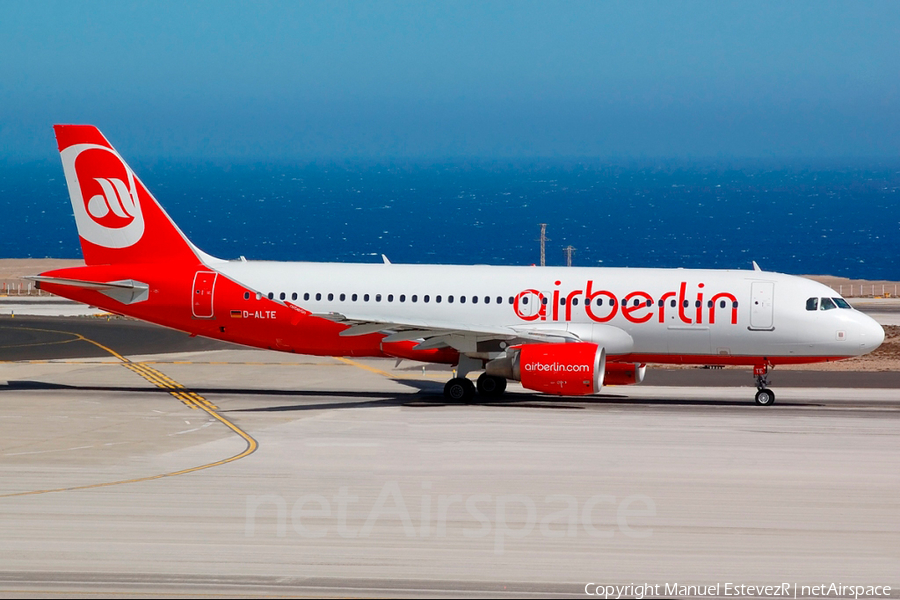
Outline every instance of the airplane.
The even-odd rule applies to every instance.
[[[535,392],[569,396],[597,394],[604,385],[632,385],[643,381],[647,363],[690,365],[742,365],[754,368],[757,406],[772,406],[776,396],[767,385],[770,367],[838,360],[870,353],[884,341],[884,330],[875,320],[856,310],[829,287],[804,278],[760,270],[727,270],[429,265],[379,263],[363,264],[224,260],[203,253],[183,233],[98,129],[90,125],[55,125],[55,132],[86,266],[53,270],[31,277],[47,292],[117,313],[197,335],[263,349],[319,356],[384,357],[456,365],[456,374],[443,388],[448,401],[463,402],[500,397],[511,380]],[[467,376],[481,370],[475,383]]]

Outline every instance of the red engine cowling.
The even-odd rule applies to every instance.
[[[606,365],[604,380],[604,385],[628,385],[640,383],[643,381],[646,370],[646,364],[626,363],[613,363],[611,362]]]
[[[546,393],[560,395],[585,395],[597,393],[604,383],[606,357],[604,348],[592,343],[565,343],[561,344],[529,344],[521,347],[517,357],[514,371],[524,388]]]

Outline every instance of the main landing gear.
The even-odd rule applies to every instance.
[[[472,401],[476,393],[476,386],[472,381],[465,377],[456,377],[447,382],[444,388],[444,395],[446,399],[455,402],[462,402],[467,403]]]
[[[775,395],[773,391],[768,388],[767,369],[766,365],[754,366],[754,375],[756,379],[756,383],[758,390],[755,396],[755,403],[760,406],[771,406],[775,401]]]
[[[507,385],[507,381],[504,377],[493,376],[483,372],[479,377],[476,385],[479,395],[489,398],[495,398],[501,396],[505,392]]]
[[[507,382],[505,378],[482,373],[477,380],[477,385],[466,377],[469,372],[483,368],[483,362],[479,359],[470,358],[462,354],[457,370],[457,376],[446,383],[443,394],[448,401],[468,403],[474,399],[476,394],[485,398],[496,398],[502,395],[506,390]]]
[[[507,386],[507,382],[505,378],[483,374],[478,377],[477,384],[465,377],[456,377],[447,382],[444,388],[444,395],[447,400],[466,403],[470,402],[475,398],[476,392],[480,396],[486,398],[496,398],[502,396],[505,391]]]

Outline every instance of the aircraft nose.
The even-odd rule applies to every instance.
[[[860,344],[860,349],[863,354],[871,352],[878,348],[884,342],[885,334],[883,327],[876,321],[867,315],[860,314],[859,334]]]

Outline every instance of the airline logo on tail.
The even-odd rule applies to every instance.
[[[144,232],[145,224],[138,197],[134,174],[119,155],[110,148],[94,144],[77,144],[62,150],[61,157],[70,192],[79,236],[96,245],[108,248],[125,248],[133,245],[140,240]]]

